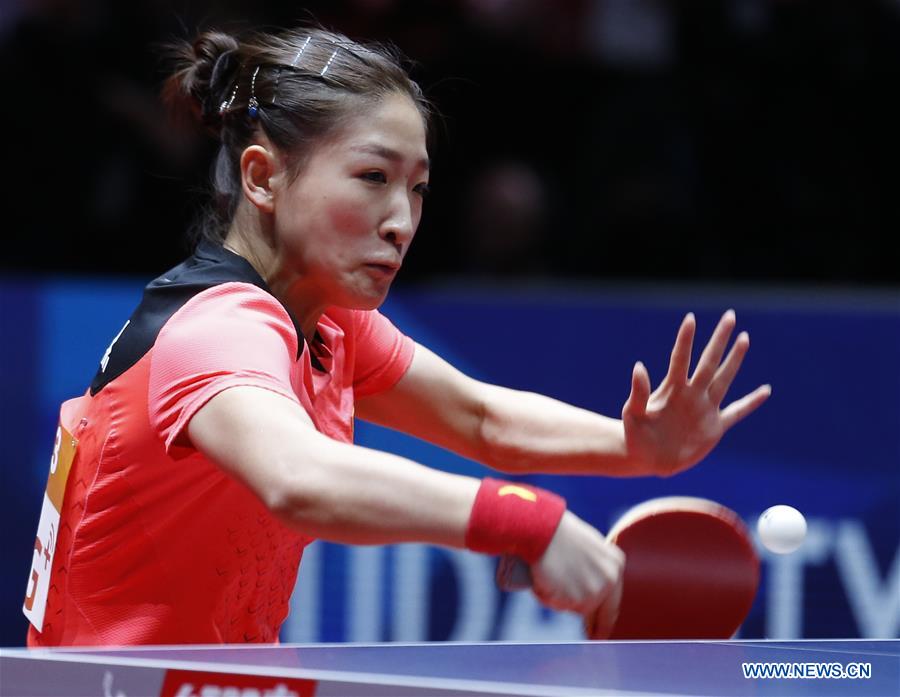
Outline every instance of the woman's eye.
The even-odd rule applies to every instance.
[[[362,174],[362,178],[366,180],[377,183],[386,183],[387,179],[384,173],[379,171],[373,171]]]
[[[424,198],[430,193],[430,188],[428,184],[422,183],[413,188],[414,192],[418,194]]]

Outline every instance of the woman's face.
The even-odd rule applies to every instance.
[[[355,309],[374,309],[382,303],[418,228],[429,174],[425,127],[421,115],[408,97],[395,93],[372,106],[362,109],[338,132],[315,149],[298,177],[290,181],[286,173],[273,187],[274,234],[291,280],[291,293],[304,294],[306,302]]]

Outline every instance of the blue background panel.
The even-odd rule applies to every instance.
[[[763,383],[773,384],[773,398],[757,413],[733,429],[707,459],[693,470],[671,478],[622,479],[538,476],[530,480],[563,494],[575,512],[603,530],[628,506],[654,496],[681,494],[714,498],[736,510],[751,526],[762,509],[785,502],[803,511],[811,525],[807,542],[795,555],[764,555],[761,591],[740,636],[751,638],[900,637],[900,365],[900,295],[890,294],[788,292],[638,287],[447,286],[439,288],[397,288],[383,310],[401,329],[475,378],[542,393],[609,415],[617,416],[628,393],[632,363],[642,359],[656,382],[664,375],[677,327],[686,311],[695,311],[698,321],[697,353],[725,308],[737,310],[739,328],[751,332],[751,350],[731,394],[736,397]],[[0,279],[3,334],[0,376],[3,392],[3,527],[7,544],[0,589],[0,644],[22,644],[25,628],[21,607],[59,402],[84,391],[104,351],[141,296],[140,280]],[[502,594],[493,587],[493,560],[470,553],[412,545],[353,549],[317,542],[305,554],[292,612],[282,634],[289,641],[472,640],[498,639],[555,640],[579,638],[578,618],[545,611],[527,594]],[[486,468],[404,435],[359,422],[357,441],[451,471],[485,477]]]

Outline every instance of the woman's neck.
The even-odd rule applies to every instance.
[[[244,258],[256,270],[266,283],[272,293],[294,316],[307,340],[312,341],[315,335],[318,321],[325,309],[325,305],[316,301],[313,293],[304,292],[302,280],[295,271],[288,269],[279,250],[269,245],[260,231],[258,222],[254,221],[247,225],[241,225],[239,210],[224,240],[223,244],[226,249]]]

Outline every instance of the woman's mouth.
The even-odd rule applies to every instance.
[[[379,276],[386,277],[391,277],[395,275],[399,269],[399,266],[385,263],[368,263],[364,266],[373,273]]]

